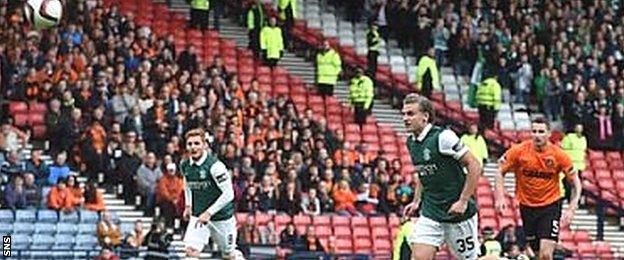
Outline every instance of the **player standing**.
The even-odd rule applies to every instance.
[[[539,252],[538,259],[543,260],[553,259],[553,252],[558,240],[559,228],[569,225],[577,208],[581,193],[581,182],[572,161],[567,154],[557,146],[548,141],[551,133],[549,123],[543,118],[535,118],[531,123],[532,140],[527,140],[510,148],[499,161],[500,173],[496,175],[496,208],[500,213],[507,207],[504,195],[504,175],[508,172],[514,172],[516,183],[516,197],[520,203],[520,211],[526,239],[534,252]],[[565,174],[567,180],[572,182],[573,191],[568,210],[561,216],[562,205],[559,172]]]
[[[434,111],[431,101],[424,97],[417,94],[410,94],[405,97],[402,111],[404,123],[412,134],[408,139],[407,144],[412,161],[418,173],[416,190],[414,196],[414,201],[405,208],[405,215],[409,215],[420,207],[421,216],[416,223],[413,231],[408,240],[412,246],[412,259],[432,259],[441,245],[445,241],[459,259],[477,259],[479,251],[477,206],[473,197],[481,170],[479,163],[453,131],[433,125]]]
[[[185,179],[185,217],[190,216],[189,224],[184,239],[187,257],[198,257],[212,234],[225,259],[238,259],[242,257],[236,247],[237,231],[234,213],[234,193],[230,174],[224,164],[208,152],[208,145],[205,139],[205,132],[200,129],[194,129],[187,132],[185,136],[187,150],[189,158],[182,161],[180,167]]]

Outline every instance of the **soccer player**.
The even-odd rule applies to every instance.
[[[412,259],[432,259],[441,245],[445,242],[459,259],[477,259],[479,252],[477,205],[473,197],[481,170],[479,163],[453,131],[432,125],[435,114],[431,101],[424,97],[417,94],[410,94],[405,97],[402,113],[405,125],[412,134],[408,139],[407,144],[412,161],[418,173],[416,180],[417,185],[414,195],[414,200],[405,209],[404,215],[410,215],[420,207],[420,217],[414,226],[414,230],[408,239],[412,247]]]
[[[225,165],[214,156],[209,153],[205,133],[202,129],[194,129],[187,132],[185,136],[187,150],[189,158],[182,161],[180,167],[185,179],[185,217],[191,217],[184,239],[187,257],[198,257],[202,251],[211,234],[226,259],[238,259],[242,257],[236,247],[237,232],[234,214],[234,193],[230,174]]]
[[[569,225],[577,208],[581,193],[581,183],[577,172],[574,168],[572,160],[556,145],[549,143],[550,131],[550,124],[543,118],[534,118],[531,123],[532,139],[513,146],[503,155],[499,161],[500,174],[496,175],[496,195],[495,207],[500,213],[507,207],[504,195],[504,175],[508,172],[514,172],[516,183],[516,197],[519,201],[521,217],[524,224],[523,228],[527,241],[535,253],[539,252],[538,259],[543,260],[553,259],[553,252],[558,240],[559,228]],[[572,197],[567,211],[561,216],[562,205],[559,172],[565,174],[567,180],[572,182]]]

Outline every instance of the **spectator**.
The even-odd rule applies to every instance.
[[[356,207],[358,211],[366,215],[372,215],[377,213],[376,210],[378,203],[379,205],[379,201],[377,198],[377,192],[375,188],[371,189],[371,185],[367,183],[362,183],[358,188],[358,192],[356,196]]]
[[[34,175],[30,172],[26,172],[22,175],[24,179],[24,192],[26,196],[26,203],[29,207],[33,207],[38,208],[40,204],[41,198],[41,190],[40,186],[36,184]]]
[[[152,227],[146,236],[144,240],[143,245],[147,246],[147,253],[145,257],[147,259],[168,259],[169,255],[168,249],[170,245],[172,240],[172,235],[168,234],[165,228],[165,224],[163,220],[160,220],[152,224]]]
[[[486,79],[481,83],[477,89],[475,96],[477,107],[479,111],[479,122],[481,129],[492,129],[498,112],[500,109],[502,100],[501,87],[498,82],[496,77],[485,77]]]
[[[270,17],[268,25],[263,27],[260,33],[260,47],[263,52],[263,56],[267,64],[273,69],[277,64],[283,55],[284,45],[284,41],[282,35],[282,31],[277,25],[277,21],[275,17]]]
[[[262,179],[260,186],[259,202],[259,206],[260,210],[264,212],[268,212],[275,211],[276,209],[277,200],[276,195],[276,191],[273,185],[272,185],[270,176],[266,175]]]
[[[311,188],[308,192],[307,196],[304,196],[301,201],[301,208],[303,213],[307,215],[313,216],[317,216],[320,215],[321,211],[320,201],[318,197],[317,196],[317,191],[315,188]]]
[[[24,166],[20,159],[19,150],[11,150],[7,152],[6,160],[0,167],[0,176],[3,176],[2,183],[8,182],[8,179],[15,176],[21,175],[23,170]]]
[[[289,223],[285,229],[281,232],[279,242],[280,240],[279,246],[280,248],[292,250],[296,250],[302,247],[303,245],[302,236],[298,235],[294,225],[295,224]]]
[[[238,230],[238,240],[237,244],[241,250],[245,255],[250,255],[249,247],[252,245],[258,245],[261,241],[261,237],[259,229],[256,225],[254,217],[252,215],[248,215],[245,222]]]
[[[164,218],[167,227],[172,227],[175,217],[180,215],[177,211],[177,205],[183,194],[184,190],[184,185],[183,180],[180,175],[177,174],[175,163],[168,163],[166,166],[166,174],[158,180],[156,196],[156,204],[161,208],[161,214]]]
[[[382,37],[384,37],[384,40],[387,40],[387,36],[380,35],[379,29],[382,29],[376,24],[370,24],[366,37],[367,37],[367,45],[368,49],[367,58],[367,72],[368,76],[372,78],[376,78],[377,66],[377,61],[379,53],[379,48],[381,44]],[[383,17],[385,20],[385,12],[381,11],[380,14],[384,13]],[[381,30],[382,32],[385,30]]]
[[[304,251],[319,252],[323,252],[325,251],[323,246],[318,238],[315,234],[315,230],[314,226],[307,226],[305,236],[304,234],[303,243],[304,245],[302,249]]]
[[[47,185],[53,185],[57,183],[59,179],[64,179],[70,176],[70,169],[68,165],[66,164],[67,158],[67,153],[63,151],[57,154],[55,159],[54,164],[49,167],[49,175],[47,179]]]
[[[19,149],[21,145],[27,143],[30,137],[29,134],[26,133],[17,128],[18,127],[13,126],[11,121],[2,124],[0,128],[0,140],[3,140],[0,143],[0,149],[7,151],[14,151]]]
[[[67,180],[63,178],[59,178],[56,186],[52,187],[48,195],[48,208],[60,211],[67,213],[70,213],[76,210],[75,205],[77,205],[78,199],[74,197],[71,191],[67,186]]]
[[[300,199],[298,191],[296,189],[296,185],[294,181],[289,181],[285,186],[283,192],[281,192],[277,205],[280,212],[285,212],[290,215],[293,216],[298,214],[300,210]]]
[[[27,197],[24,188],[24,182],[22,176],[16,175],[13,179],[12,183],[9,185],[7,185],[4,191],[4,202],[6,203],[6,207],[13,210],[20,209],[25,209],[28,205]]]
[[[97,260],[119,260],[120,258],[108,247],[103,247],[100,254],[94,259]]]
[[[25,170],[27,172],[33,173],[37,184],[44,184],[46,179],[49,174],[49,168],[46,162],[41,159],[42,151],[43,150],[35,148],[31,150],[31,158],[26,161]]]
[[[486,227],[482,232],[483,241],[481,244],[481,251],[480,256],[484,257],[485,256],[493,256],[497,258],[497,259],[502,256],[503,251],[500,242],[495,239],[494,232],[493,228],[489,227]]]
[[[366,120],[366,118],[371,112],[373,107],[374,95],[374,84],[372,80],[367,76],[363,74],[363,70],[361,68],[357,68],[355,77],[350,80],[349,85],[349,102],[354,108],[355,119],[355,123],[359,124],[361,129]]]
[[[102,212],[102,216],[101,220],[97,225],[97,233],[99,242],[102,247],[115,247],[121,244],[121,240],[122,236],[118,225],[114,223],[112,218],[109,212],[105,211],[106,212]]]
[[[74,207],[80,207],[80,206],[84,200],[83,195],[84,192],[80,185],[77,181],[75,175],[71,175],[66,178],[67,184],[67,189],[70,191],[71,195],[74,199],[73,198]]]
[[[247,26],[249,38],[249,47],[254,53],[257,57],[260,50],[260,44],[259,40],[260,30],[266,25],[265,14],[264,9],[260,1],[256,0],[252,0],[249,4],[249,8],[246,16]]]
[[[144,242],[145,238],[145,233],[143,229],[143,224],[141,220],[136,220],[134,224],[134,229],[127,235],[123,244],[122,245],[122,257],[130,258],[139,256],[139,250]]]
[[[190,16],[190,27],[192,28],[204,30],[208,29],[209,19],[209,0],[194,0],[189,4],[191,5]]]
[[[522,250],[518,244],[514,243],[515,244],[511,244],[505,252],[504,255],[507,259],[520,260],[527,260],[531,259],[528,255],[522,252],[526,250]]]
[[[330,189],[328,184],[323,181],[319,183],[319,199],[321,206],[321,213],[327,213],[334,212],[334,208],[335,204],[334,200],[330,193]]]
[[[138,171],[142,164],[141,159],[138,155],[137,147],[135,143],[131,141],[126,141],[122,146],[122,153],[121,157],[118,162],[115,163],[116,167],[110,179],[113,184],[122,184],[121,188],[122,187],[128,187],[128,188],[123,189],[123,197],[126,203],[132,203],[137,191],[129,187],[132,187],[136,187],[135,178]],[[136,135],[134,132],[130,132],[127,134],[133,133]]]
[[[461,142],[468,147],[470,151],[475,157],[479,162],[482,167],[486,163],[489,156],[488,153],[488,148],[484,137],[479,131],[478,124],[474,123],[470,123],[468,130],[468,133],[464,134],[461,138]]]
[[[268,222],[266,226],[261,226],[259,232],[260,230],[260,238],[261,244],[266,245],[277,245],[279,242],[279,236],[275,228],[275,226],[274,222],[270,221],[271,222]]]
[[[162,176],[162,173],[160,169],[157,164],[156,156],[153,152],[149,152],[146,157],[144,157],[143,163],[137,171],[137,184],[138,192],[141,196],[143,201],[145,201],[144,208],[148,214],[152,214],[153,209],[154,205],[155,193],[157,182]]]
[[[104,201],[103,194],[98,190],[94,181],[90,179],[87,183],[84,190],[84,208],[88,210],[99,212],[106,211],[105,203]]]
[[[524,103],[529,101],[531,90],[531,83],[533,79],[533,70],[532,66],[529,62],[529,58],[527,54],[523,54],[520,61],[520,65],[516,73],[516,102],[520,103]]]
[[[355,207],[356,198],[355,194],[351,190],[348,181],[344,180],[340,180],[334,189],[332,196],[335,203],[335,210],[338,214],[347,215],[359,215]]]
[[[258,194],[258,188],[254,185],[249,185],[244,192],[244,194],[241,202],[240,203],[239,211],[244,212],[251,212],[249,213],[255,212],[260,209],[260,200]]]
[[[587,141],[583,133],[583,125],[577,124],[574,128],[574,132],[566,135],[561,142],[561,147],[565,153],[569,155],[573,162],[576,169],[580,171],[584,171],[586,167],[586,163],[585,163],[587,147]]]
[[[615,106],[615,111],[612,117],[612,121],[613,121],[612,125],[614,130],[615,149],[619,150],[624,151],[624,103],[620,103]]]
[[[440,78],[438,70],[438,66],[435,59],[435,52],[434,48],[429,48],[426,54],[421,56],[418,62],[415,87],[417,91],[421,93],[425,96],[430,97],[433,90],[440,90]]]
[[[333,91],[342,70],[342,62],[339,54],[330,46],[329,41],[325,40],[322,46],[316,56],[316,83],[318,88],[318,92],[324,97],[333,95]]]

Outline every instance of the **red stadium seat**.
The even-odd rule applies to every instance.
[[[373,240],[377,241],[377,239],[381,239],[382,240],[386,239],[390,239],[390,234],[387,227],[376,227],[372,229],[371,236],[373,239]]]
[[[603,152],[602,151],[588,150],[587,156],[589,160],[600,159],[606,158]]]
[[[33,138],[38,139],[42,139],[46,137],[46,126],[44,125],[36,125],[32,127],[33,137]]]
[[[350,217],[335,215],[331,217],[332,225],[335,226],[349,226],[350,224]]]
[[[372,250],[372,244],[370,239],[366,238],[367,239],[355,239],[354,242],[354,249],[355,253],[364,254],[370,254]]]
[[[292,218],[289,215],[285,214],[278,214],[280,215],[275,215],[274,220],[276,226],[279,226],[286,225],[291,222],[292,222]]]
[[[389,239],[380,239],[378,240],[374,240],[373,247],[373,251],[376,253],[386,252],[390,252],[392,251],[391,249],[392,247]]]
[[[388,223],[390,227],[395,228],[393,227],[398,227],[400,224],[400,219],[396,216],[393,215],[388,217]]]
[[[14,120],[14,125],[18,127],[22,127],[26,126],[29,122],[29,115],[25,113],[18,113],[12,115]]]
[[[496,211],[492,208],[480,208],[479,211],[479,217],[482,218],[491,218],[496,217]]]
[[[366,217],[365,217],[356,216],[351,218],[351,223],[353,227],[357,227],[360,226],[364,227],[368,227],[368,222]]]
[[[602,255],[608,255],[612,254],[612,250],[610,245],[608,244],[610,243],[597,241],[593,244],[595,244],[596,253]]]
[[[28,109],[28,105],[24,102],[18,101],[11,101],[9,104],[9,109],[8,107],[9,113],[10,115],[14,115],[18,113],[26,113]]]
[[[594,175],[597,180],[598,178],[599,182],[601,179],[606,179],[610,180],[611,178],[611,172],[608,170],[596,170]]]
[[[238,223],[245,223],[246,221],[246,219],[248,215],[248,213],[239,212],[238,211],[235,215],[237,222]]]
[[[590,161],[593,168],[596,169],[607,169],[608,167],[608,165],[606,161],[602,159],[595,159],[597,160],[592,160]]]
[[[369,228],[365,227],[355,227],[353,228],[353,232],[352,234],[354,238],[365,238],[370,239],[371,236]]]
[[[607,179],[599,179],[598,181],[598,185],[601,189],[608,190],[612,190],[615,186],[611,178]]]
[[[260,213],[257,212],[255,216],[256,223],[259,225],[265,225],[270,221],[272,220],[273,216],[268,214]]]
[[[491,227],[495,229],[499,228],[498,227],[498,224],[496,219],[494,218],[481,218],[480,221],[480,225],[479,225],[482,229],[487,227]]]
[[[331,225],[330,218],[329,216],[314,216],[312,219],[312,221],[313,225],[318,226],[329,226]]]
[[[559,237],[562,242],[572,242],[574,239],[573,234],[568,230],[561,230]]]
[[[28,115],[30,116],[29,117],[28,120],[30,125],[32,126],[37,125],[41,125],[45,124],[45,116],[44,114],[32,113]]]
[[[335,226],[334,229],[334,236],[336,236],[336,238],[350,238],[352,237],[352,233],[350,228],[345,226]]]
[[[297,215],[293,217],[293,223],[296,225],[308,225],[312,224],[312,221],[309,216],[305,215]]]
[[[337,239],[335,243],[337,251],[337,253],[351,253],[353,252],[352,241],[350,238],[346,238],[344,239]]]
[[[376,216],[372,217],[369,217],[369,224],[371,228],[373,227],[377,227],[381,226],[385,227],[387,226],[387,222],[386,217],[382,216]]]
[[[577,245],[577,251],[581,254],[593,254],[597,251],[595,251],[595,247],[590,243],[592,242],[578,242]]]
[[[316,236],[320,239],[325,239],[329,238],[332,234],[332,230],[331,227],[327,226],[316,226],[315,229]]]

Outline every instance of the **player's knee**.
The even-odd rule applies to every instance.
[[[542,260],[552,260],[553,258],[553,254],[552,250],[542,249],[539,253],[539,259]]]
[[[414,260],[429,260],[433,259],[433,256],[431,255],[426,251],[416,250],[412,247],[412,254],[411,259]]]

